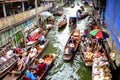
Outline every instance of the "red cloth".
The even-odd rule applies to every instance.
[[[22,49],[20,48],[16,48],[16,50],[15,48],[13,52],[18,54],[19,53],[23,52],[22,51]]]

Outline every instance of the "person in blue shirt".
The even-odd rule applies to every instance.
[[[38,38],[38,41],[41,45],[45,43],[45,38],[43,34]]]
[[[29,78],[33,80],[36,80],[36,75],[35,77],[34,72],[32,72],[30,67],[29,66],[28,70],[26,70],[25,74],[27,78]]]

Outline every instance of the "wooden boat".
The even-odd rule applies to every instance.
[[[7,60],[7,61],[1,64],[0,65],[0,78],[2,78],[7,74],[8,70],[10,70],[12,66],[14,66],[17,61],[16,58],[17,60],[17,56],[14,55]]]
[[[38,51],[34,57],[30,62],[29,60],[30,64],[23,69],[19,71],[17,69],[17,61],[16,64],[12,67],[11,68],[8,72],[7,75],[2,79],[5,80],[15,80],[21,78],[21,77],[24,73],[25,71],[28,67],[29,66],[33,63],[34,59],[38,57],[40,55],[47,45],[49,41],[49,39],[46,39],[46,41],[43,45],[37,44],[36,43],[36,47]]]
[[[64,48],[64,52],[63,57],[64,60],[70,60],[72,58],[76,51],[80,41],[80,30],[73,30],[69,37],[67,42]],[[71,44],[74,45],[73,48],[74,52],[73,50],[73,53],[69,53],[68,51],[71,46],[68,45],[70,44],[71,45],[69,42],[72,36],[76,41],[74,42],[76,43]]]
[[[80,18],[79,16],[78,19],[78,20],[86,18],[89,14],[89,12],[84,12],[86,13],[81,14]]]
[[[92,66],[93,61],[93,57],[92,46],[91,49],[90,51],[87,51],[87,45],[89,45],[89,43],[84,41],[87,41],[85,40],[81,40],[80,45],[80,50],[81,56],[86,66]],[[86,39],[90,41],[92,43],[91,39],[86,37]],[[83,38],[82,36],[81,39]],[[85,39],[85,38],[84,37],[84,39]],[[85,42],[82,42],[83,41]]]
[[[92,80],[112,80],[112,76],[110,68],[110,63],[109,65],[108,59],[105,52],[101,53],[103,54],[99,54],[99,57],[96,57],[96,55],[93,61],[92,72]]]
[[[58,24],[59,29],[60,28],[64,27],[67,23],[67,19],[63,19],[65,20],[61,20]]]
[[[44,77],[46,73],[49,69],[53,62],[55,58],[55,54],[47,54],[45,55],[41,58],[39,60],[41,61],[42,60],[44,64],[45,64],[47,68],[41,72],[37,72],[37,71],[38,70],[34,69],[36,72],[37,73],[38,73],[40,74],[36,76],[39,76],[38,80],[40,80]],[[31,78],[27,78],[25,74],[24,75],[22,79],[23,80],[33,80]]]
[[[63,15],[63,12],[61,11],[56,11],[54,14],[54,15],[59,16]]]
[[[42,35],[40,34],[45,34],[43,35],[47,34],[47,31],[42,30],[44,29],[38,28],[36,29],[35,30],[30,32],[26,38],[27,43],[25,44],[28,46],[32,46],[32,45],[37,43],[37,39]]]

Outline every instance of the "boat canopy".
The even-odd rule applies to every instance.
[[[105,21],[105,23],[114,41],[119,50],[120,50],[120,27],[119,29],[120,25],[120,0],[107,0],[106,7]]]

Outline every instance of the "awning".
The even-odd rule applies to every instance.
[[[118,49],[120,50],[120,27],[119,29],[120,25],[120,7],[119,9],[120,5],[120,0],[107,0],[106,8],[105,19],[105,23],[112,37],[112,38],[114,41]]]

